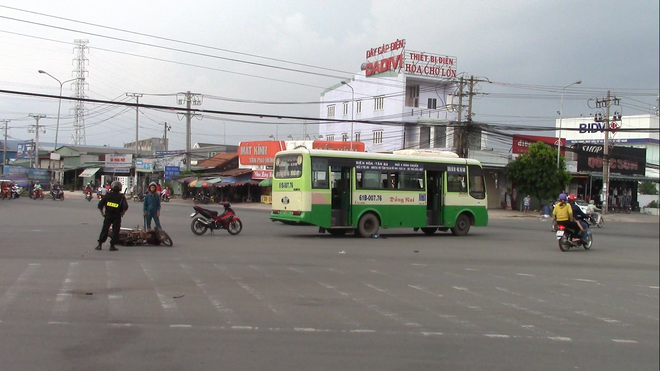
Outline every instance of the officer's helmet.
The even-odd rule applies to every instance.
[[[114,181],[111,185],[111,190],[116,191],[121,191],[122,189],[122,183],[118,181]]]

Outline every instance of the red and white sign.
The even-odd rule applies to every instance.
[[[105,167],[132,167],[132,154],[105,154]]]
[[[315,140],[312,144],[312,148],[315,149],[336,150],[343,151],[352,151],[359,152],[365,152],[365,144],[362,142],[353,142],[351,147],[351,142],[345,141],[321,141]]]
[[[530,145],[539,141],[549,145],[555,149],[557,145],[557,138],[553,137],[538,136],[524,135],[514,135],[513,137],[512,154],[520,154],[528,152]],[[565,153],[566,140],[562,138],[561,143],[562,148],[561,152],[563,156]]]
[[[273,165],[275,154],[280,151],[286,148],[283,141],[254,141],[250,142],[240,142],[239,147],[239,161],[241,165]]]
[[[398,39],[391,43],[367,50],[366,54],[367,62],[361,66],[365,72],[365,76],[370,76],[389,71],[395,71],[403,67],[405,44],[405,39]]]
[[[274,170],[270,170],[254,169],[252,173],[252,179],[267,179],[272,177],[273,171]]]
[[[457,58],[454,57],[407,50],[405,53],[405,59],[403,69],[405,73],[415,75],[431,77],[455,78],[457,75]]]

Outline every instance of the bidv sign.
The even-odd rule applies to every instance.
[[[607,127],[606,123],[604,122],[601,123],[597,122],[593,122],[591,123],[580,123],[578,127],[579,127],[579,133],[583,134],[584,133],[599,133],[597,132],[603,133]]]

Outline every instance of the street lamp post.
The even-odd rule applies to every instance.
[[[62,82],[47,72],[43,70],[38,70],[38,73],[47,75],[56,81],[57,81],[60,86],[59,96],[58,109],[56,125],[55,142],[53,151],[57,150],[58,140],[59,129],[60,117],[61,107],[63,84],[80,79],[84,81],[84,78],[75,78],[67,80]]]
[[[350,146],[350,150],[353,151],[353,140],[354,132],[353,134],[354,122],[354,106],[353,108],[354,102],[354,90],[352,86],[346,82],[342,80],[341,84],[348,86],[351,90],[352,91],[351,108],[351,129]]]
[[[557,158],[557,167],[559,170],[560,166],[560,162],[561,144],[561,133],[562,127],[563,113],[563,109],[564,93],[567,88],[573,85],[577,85],[582,83],[581,79],[570,84],[565,86],[562,88],[561,99],[560,112],[559,110],[560,117],[559,130],[557,150],[558,151]]]

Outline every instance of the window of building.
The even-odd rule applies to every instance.
[[[344,103],[343,106],[343,115],[346,116],[349,114],[349,103]]]
[[[355,136],[354,141],[359,142],[361,138],[360,132],[354,133]]]
[[[411,86],[407,86],[406,89],[406,100],[405,105],[408,107],[418,107],[419,105],[419,85],[413,85]]]
[[[443,148],[447,147],[446,142],[446,135],[447,127],[445,126],[435,126],[433,130],[434,130],[434,147],[437,148]]]
[[[418,129],[420,129],[419,140],[419,148],[430,148],[431,131],[431,127],[427,126],[422,126]]]
[[[437,99],[435,98],[428,98],[427,108],[430,109],[436,109],[437,107]]]
[[[327,117],[335,117],[335,105],[329,105],[327,108]]]
[[[361,102],[360,100],[355,102],[356,106],[356,113],[361,113],[362,111],[362,100]]]
[[[382,144],[383,134],[383,130],[374,130],[372,134],[372,140],[373,144]]]
[[[385,109],[384,108],[384,97],[380,96],[382,97],[375,97],[374,100],[374,110],[376,111]]]
[[[347,133],[343,133],[342,136],[342,141],[348,141],[348,137],[349,137]]]
[[[326,135],[326,140],[329,141],[334,141],[334,135]]]

